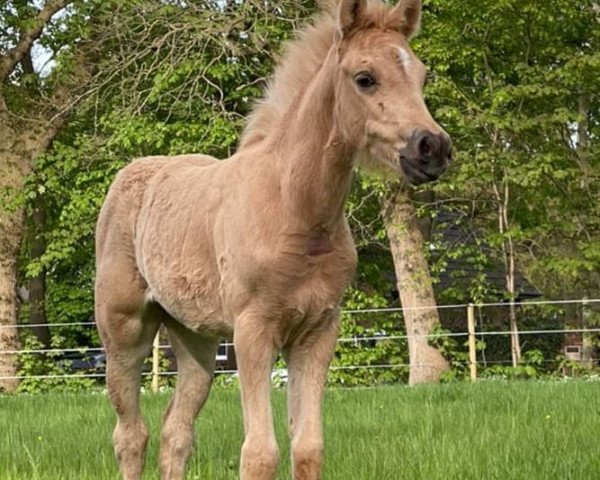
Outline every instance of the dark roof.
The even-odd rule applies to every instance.
[[[495,296],[503,297],[506,291],[505,284],[505,269],[502,260],[494,260],[494,255],[491,248],[481,239],[476,228],[469,218],[456,213],[442,213],[433,221],[432,230],[432,239],[439,242],[437,259],[445,263],[444,271],[439,274],[439,283],[435,286],[436,290],[441,291],[450,288],[456,288],[466,291],[477,277],[483,276],[488,287]],[[515,285],[518,299],[536,298],[542,295],[520,272],[515,271]],[[457,256],[453,254],[459,245],[463,246],[465,250],[470,251],[472,255]],[[478,255],[486,260],[473,261],[473,255]]]

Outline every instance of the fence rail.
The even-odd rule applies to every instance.
[[[580,300],[539,301],[446,305],[411,308],[390,308],[355,310],[347,310],[340,312],[347,316],[403,313],[409,311],[422,311],[435,309],[439,311],[455,310],[463,312],[466,319],[466,331],[433,333],[425,335],[376,335],[348,337],[337,339],[340,345],[351,343],[357,345],[374,342],[407,340],[415,337],[426,338],[431,340],[443,338],[465,338],[468,345],[469,357],[468,365],[471,380],[476,381],[478,374],[478,365],[484,362],[486,366],[495,365],[513,365],[515,360],[496,360],[477,362],[477,340],[497,336],[509,336],[515,333],[509,330],[488,330],[477,329],[475,312],[488,308],[496,307],[501,308],[515,306],[521,307],[540,306],[563,306],[567,305],[600,306],[600,299],[585,299]],[[0,350],[0,355],[38,355],[87,354],[91,353],[101,355],[106,351],[103,347],[91,347]],[[176,375],[177,371],[160,371],[160,352],[172,348],[167,344],[160,344],[160,336],[158,333],[152,345],[152,370],[143,372],[143,376],[151,376],[151,390],[158,390],[160,377]],[[104,372],[87,372],[85,373],[0,376],[0,380],[49,379],[82,379],[86,378],[99,379],[106,377]],[[579,334],[583,335],[600,334],[600,328],[568,328],[521,330],[517,333],[523,337],[545,335],[570,335]],[[332,366],[331,371],[346,371],[409,368],[408,363],[386,363],[378,364]],[[0,329],[9,328],[23,329],[37,327],[61,328],[70,327],[94,327],[94,321],[45,324],[22,324],[14,326],[0,325]],[[217,371],[222,374],[234,374],[238,372],[234,369],[222,369]],[[593,362],[600,361],[593,356],[586,360]],[[233,343],[222,343],[224,347],[232,347]],[[555,360],[542,360],[544,364]]]
[[[0,350],[0,355],[31,354],[47,354],[105,352],[105,347],[78,347],[76,348],[25,349],[15,350]],[[398,335],[388,336],[382,335],[380,336],[354,337],[338,338],[337,343],[361,343],[388,340],[406,340],[418,335]],[[587,328],[583,329],[563,329],[541,330],[529,330],[519,331],[520,335],[562,334],[587,333],[600,333],[600,328]],[[441,333],[421,335],[419,337],[430,339],[446,338],[467,337],[471,335],[469,332],[449,332],[447,333]],[[509,331],[478,331],[474,332],[475,337],[496,336],[508,336],[512,333]],[[164,350],[172,348],[170,344],[153,345],[153,349]],[[222,342],[221,346],[232,347],[235,345],[230,342]]]

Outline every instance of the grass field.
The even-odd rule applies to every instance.
[[[415,388],[400,387],[365,390],[328,390],[325,407],[326,459],[324,478],[345,480],[456,479],[600,479],[600,382],[526,383],[483,382],[476,384],[455,384]],[[0,479],[118,479],[111,443],[114,418],[105,395],[63,395],[0,397]],[[234,390],[215,390],[197,424],[197,449],[188,469],[188,479],[236,479],[242,433],[238,393]],[[169,398],[167,394],[147,395],[143,395],[143,408],[151,432],[145,478],[157,478],[157,454],[160,417]],[[274,398],[277,429],[282,459],[279,478],[290,479],[285,418],[285,392],[275,391]]]

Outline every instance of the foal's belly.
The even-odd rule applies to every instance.
[[[208,271],[200,269],[190,271],[164,268],[145,273],[148,286],[148,299],[159,303],[168,314],[191,330],[198,333],[216,337],[231,336],[231,324],[226,320],[217,281]]]
[[[328,320],[336,313],[344,292],[351,277],[352,265],[344,271],[317,271],[302,278],[292,279],[280,276],[275,272],[262,276],[261,281],[251,287],[243,282],[239,276],[221,275],[228,272],[217,271],[210,263],[192,268],[189,264],[185,266],[177,262],[158,263],[155,258],[155,268],[147,272],[149,295],[156,301],[174,318],[192,331],[209,336],[230,338],[233,334],[234,322],[247,311],[251,311],[256,315],[264,316],[266,322],[276,323],[280,338],[275,340],[283,347],[292,336],[308,329],[318,328],[319,324]]]

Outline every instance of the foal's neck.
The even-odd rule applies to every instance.
[[[309,84],[304,92],[293,104],[285,118],[285,123],[279,130],[280,138],[275,141],[276,160],[280,165],[279,169],[283,201],[296,229],[331,231],[337,227],[343,218],[345,201],[349,192],[352,177],[354,149],[345,138],[337,123],[335,111],[335,64],[334,55],[331,51],[322,68]]]

